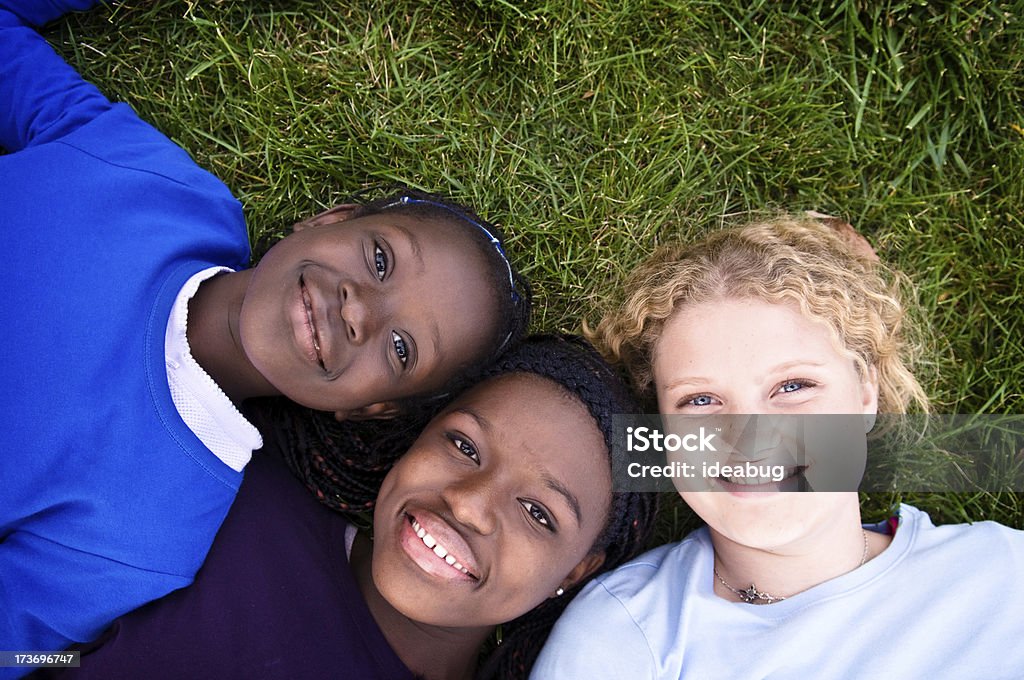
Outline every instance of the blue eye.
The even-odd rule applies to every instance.
[[[387,273],[389,264],[387,255],[376,243],[374,246],[374,262],[375,272],[378,280],[383,281]]]
[[[404,339],[396,332],[392,331],[392,341],[397,357],[403,366],[407,363],[408,357],[408,349]]]
[[[521,499],[520,502],[533,521],[547,529],[553,530],[552,523],[548,515],[541,506],[531,501]]]
[[[479,464],[479,455],[472,443],[458,435],[450,434],[448,438],[461,454]]]
[[[785,382],[779,387],[778,392],[783,393],[792,393],[800,390],[806,387],[810,386],[810,384],[801,380],[791,380]]]
[[[688,405],[699,406],[708,406],[712,404],[712,398],[708,395],[698,395],[693,397],[686,402]]]

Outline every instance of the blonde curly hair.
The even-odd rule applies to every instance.
[[[783,216],[717,232],[692,245],[677,243],[661,247],[627,278],[622,304],[605,315],[595,329],[586,328],[588,336],[611,361],[623,364],[639,393],[651,397],[653,354],[666,322],[683,307],[724,298],[757,299],[772,303],[794,303],[807,317],[826,323],[838,348],[851,355],[862,377],[873,367],[878,371],[880,413],[904,413],[912,406],[928,413],[929,399],[909,368],[920,351],[918,343],[908,341],[902,290],[910,285],[907,278],[862,254],[857,254],[835,229],[809,217]]]

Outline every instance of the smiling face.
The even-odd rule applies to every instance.
[[[419,395],[440,388],[463,367],[482,357],[497,328],[496,307],[486,265],[465,227],[386,212],[303,229],[282,240],[267,252],[253,272],[240,312],[239,335],[247,358],[269,383],[284,395],[311,408],[344,413],[367,405]]]
[[[405,616],[425,624],[459,627],[490,626],[516,618],[600,566],[600,557],[587,555],[604,526],[611,496],[611,482],[605,440],[586,408],[555,383],[530,374],[506,374],[473,388],[433,421],[387,476],[380,492],[374,514],[373,579],[382,596]]]
[[[862,416],[877,411],[877,387],[873,375],[863,379],[850,356],[836,347],[825,324],[804,316],[796,307],[757,300],[727,298],[699,304],[681,310],[668,321],[655,348],[653,369],[660,413],[695,416],[843,414]],[[775,549],[808,536],[826,526],[839,507],[858,502],[856,493],[782,493],[768,484],[755,491],[721,478],[708,481],[717,491],[682,491],[683,498],[713,529],[729,540],[752,547]],[[836,444],[828,441],[816,445],[804,438],[807,481],[814,487],[815,461],[825,460],[823,451],[814,452],[813,447]],[[759,452],[745,452],[745,457],[729,462],[758,461]],[[853,434],[863,443],[864,428]],[[775,445],[786,436],[774,433]]]

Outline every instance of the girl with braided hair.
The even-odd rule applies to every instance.
[[[657,402],[664,423],[719,423],[723,436],[713,456],[731,472],[674,480],[685,502],[708,524],[678,543],[663,546],[592,582],[561,618],[535,667],[533,678],[643,679],[692,678],[1019,678],[1024,667],[1018,602],[1005,589],[1024,569],[1024,533],[990,522],[935,527],[926,513],[904,504],[889,522],[865,526],[861,520],[857,483],[821,491],[817,482],[865,451],[865,434],[874,427],[876,413],[928,412],[927,398],[910,369],[915,347],[908,338],[899,277],[869,255],[854,253],[840,235],[819,220],[783,217],[715,233],[699,243],[668,245],[629,277],[624,302],[604,317],[595,334],[603,348],[626,366],[636,385]],[[817,440],[788,429],[793,424],[821,422],[822,414],[839,425]],[[780,467],[782,475],[754,478],[730,471],[749,461]]]
[[[588,577],[626,561],[642,549],[654,519],[654,495],[611,492],[612,415],[636,410],[614,373],[583,340],[539,336],[510,351],[479,376],[479,381],[443,408],[387,473],[375,502],[372,538],[353,529],[343,516],[319,503],[273,457],[261,456],[250,465],[238,497],[193,585],[122,617],[96,643],[82,647],[81,668],[64,671],[75,677],[122,678],[322,677],[455,679],[477,677],[524,678],[554,619]],[[480,654],[502,623],[502,641],[482,663]]]

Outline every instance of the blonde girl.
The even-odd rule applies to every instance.
[[[733,477],[705,479],[708,491],[681,490],[682,497],[707,524],[679,543],[663,546],[596,580],[573,602],[553,632],[532,677],[675,678],[1020,677],[1024,656],[1017,641],[1024,629],[1008,590],[1024,564],[1024,533],[992,523],[935,527],[924,512],[903,504],[892,522],[863,526],[857,492],[786,493],[788,479],[745,485]],[[696,245],[671,245],[659,251],[628,279],[623,304],[604,318],[594,333],[609,355],[625,364],[637,387],[657,402],[660,413],[696,416],[851,414],[870,424],[877,412],[927,411],[928,399],[911,371],[914,346],[905,340],[907,315],[900,297],[900,278],[869,258],[857,255],[832,228],[815,219],[784,217],[714,234]],[[786,467],[786,477],[810,476],[812,464]]]

